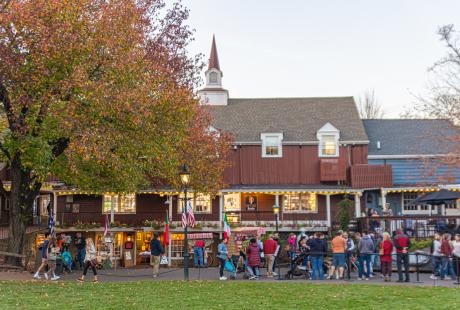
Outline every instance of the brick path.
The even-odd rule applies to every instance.
[[[454,280],[433,280],[429,278],[430,274],[426,273],[420,273],[420,283],[416,283],[416,273],[411,273],[411,283],[400,283],[396,282],[397,278],[397,273],[393,274],[392,282],[384,282],[379,273],[368,281],[358,281],[356,273],[352,273],[351,280],[327,280],[319,281],[305,280],[299,277],[292,280],[285,280],[281,278],[283,282],[302,283],[324,283],[347,284],[368,284],[391,285],[431,286],[457,287],[460,291],[460,285],[454,284]],[[99,270],[99,282],[119,282],[126,281],[153,280],[151,268],[146,267],[144,268],[120,268],[117,270]],[[218,268],[212,268],[200,269],[190,268],[189,273],[190,280],[218,280]],[[183,280],[183,268],[160,268],[160,277],[154,281],[173,280]],[[0,281],[11,280],[33,280],[31,272],[0,272]],[[70,274],[66,274],[61,277],[60,281],[75,281],[81,275],[81,271],[77,270]],[[270,281],[275,282],[279,281],[278,277],[272,278],[267,278],[263,275],[258,281],[266,282]],[[237,281],[251,281],[249,280],[244,280],[242,274],[237,274]],[[92,273],[89,269],[87,280],[92,279]],[[284,275],[287,271],[282,269],[280,274]],[[265,274],[264,269],[261,274]]]

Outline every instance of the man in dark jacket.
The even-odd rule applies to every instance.
[[[164,254],[164,250],[162,245],[160,241],[158,239],[158,233],[154,233],[154,237],[152,240],[150,244],[151,252],[151,263],[153,266],[153,276],[154,278],[158,277],[159,273],[159,270],[161,255]]]
[[[86,242],[84,236],[79,232],[76,233],[76,238],[74,239],[74,243],[77,250],[77,260],[79,268],[82,269],[83,267],[84,262],[86,253]]]
[[[310,238],[307,243],[310,249],[310,255],[312,266],[312,279],[315,280],[319,279],[324,281],[323,259],[323,255],[327,255],[327,243],[323,241],[320,237],[321,237],[321,233],[316,233],[314,238]]]
[[[405,282],[410,282],[409,273],[409,257],[408,250],[411,244],[409,237],[400,230],[398,230],[393,240],[394,245],[396,249],[397,255],[397,267],[399,278],[398,282],[403,282],[402,265],[404,265],[405,277]]]

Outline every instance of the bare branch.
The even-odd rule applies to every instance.
[[[367,90],[363,95],[358,98],[358,108],[361,119],[376,119],[383,118],[384,114],[383,108],[378,101],[375,95],[375,90]]]

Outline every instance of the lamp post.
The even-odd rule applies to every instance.
[[[279,210],[279,206],[275,204],[274,206],[273,204],[273,212],[275,216],[276,228],[276,233],[278,233],[278,224]]]
[[[189,262],[188,243],[188,226],[187,222],[188,218],[187,201],[187,188],[190,182],[190,173],[187,165],[185,163],[181,168],[181,170],[179,174],[181,183],[183,187],[184,195],[183,212],[185,212],[185,218],[186,220],[184,230],[184,280],[188,281],[189,279],[189,273],[188,266]]]

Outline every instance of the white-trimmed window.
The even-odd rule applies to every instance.
[[[283,134],[281,133],[263,133],[261,134],[262,146],[262,157],[282,157],[282,146]]]
[[[191,198],[192,207],[194,211],[194,213],[202,213],[206,214],[212,213],[212,205],[211,196],[207,194],[204,194],[198,193],[194,195]],[[182,213],[183,199],[184,197],[182,193],[179,200],[178,198],[178,206],[177,211],[179,214]]]
[[[218,78],[218,73],[216,72],[210,72],[209,75],[209,84],[217,84],[219,83]]]
[[[431,206],[426,204],[420,205],[413,205],[412,202],[413,201],[418,198],[419,194],[418,192],[403,192],[402,195],[402,210],[404,214],[426,213],[431,213],[429,212],[436,213],[437,211],[437,206]]]
[[[299,193],[297,194],[291,194],[283,195],[283,212],[288,213],[318,213],[318,206],[317,195],[314,193]]]
[[[110,213],[113,207],[114,213],[121,213],[119,214],[128,213],[136,213],[136,194],[127,194],[125,195],[103,195],[103,213]]]
[[[338,141],[334,135],[323,135],[321,138],[320,142],[320,146],[321,150],[320,149],[321,155],[322,157],[337,156],[338,156]]]
[[[319,157],[339,157],[339,145],[340,131],[331,124],[327,122],[321,129],[317,131],[317,138],[319,141],[318,153]]]

